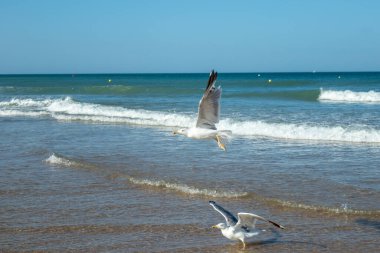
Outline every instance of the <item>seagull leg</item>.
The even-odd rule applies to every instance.
[[[225,146],[221,141],[221,139],[219,135],[216,135],[216,139],[215,140],[217,141],[219,148],[223,149],[222,150],[226,151],[226,147]]]
[[[243,249],[245,249],[246,245],[244,241],[245,240],[241,240],[243,244]]]

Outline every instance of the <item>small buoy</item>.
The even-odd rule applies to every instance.
[[[269,78],[268,83],[271,83],[273,81],[270,79]]]
[[[338,79],[342,78],[340,77],[342,76],[338,76]]]
[[[259,74],[256,76],[260,77],[262,75]]]
[[[108,81],[109,83],[113,81],[111,80],[110,78]]]

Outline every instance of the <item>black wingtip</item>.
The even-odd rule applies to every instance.
[[[212,80],[216,80],[217,78],[217,74],[219,74],[215,71],[213,69],[210,73],[210,78],[212,78]]]
[[[270,223],[279,228],[284,229],[285,229],[285,227],[279,224],[269,220]]]
[[[215,201],[209,201],[209,204],[216,204]]]
[[[216,73],[213,69],[210,73],[210,74],[207,87],[206,86],[206,91],[210,89],[210,88],[216,80],[217,78],[217,71]]]

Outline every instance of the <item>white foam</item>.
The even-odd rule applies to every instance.
[[[68,97],[63,99],[48,99],[44,100],[16,99],[3,103],[0,107],[0,116],[24,116],[37,117],[43,115],[50,115],[51,117],[61,121],[82,121],[112,123],[117,123],[134,124],[144,126],[185,127],[190,127],[194,125],[196,116],[195,114],[191,116],[177,113],[132,109],[116,106],[109,106],[97,104],[78,102]],[[223,130],[231,130],[235,136],[239,136],[245,138],[255,138],[260,137],[281,139],[296,140],[331,141],[362,143],[380,143],[380,129],[377,129],[365,126],[360,127],[346,126],[325,126],[306,124],[284,123],[270,123],[258,120],[252,121],[238,121],[231,119],[223,119],[218,125],[218,129]],[[23,108],[14,107],[15,104]]]
[[[320,94],[318,99],[321,101],[342,102],[364,103],[380,103],[380,92],[372,91],[373,90],[366,92],[356,92],[349,90],[341,91],[329,90],[325,90],[321,89]]]
[[[28,107],[38,107],[45,106],[50,104],[55,100],[47,99],[43,100],[25,99],[21,99],[13,98],[9,101],[4,101],[0,102],[0,106],[9,106]]]
[[[217,197],[232,198],[243,197],[247,195],[249,193],[244,192],[222,191],[213,190],[209,189],[199,189],[195,187],[189,186],[185,184],[172,183],[166,182],[162,180],[136,179],[138,178],[129,177],[129,181],[134,184],[150,186],[164,188],[177,191],[183,193],[193,195],[200,195],[212,197]]]
[[[161,180],[141,179],[136,178],[127,176],[128,180],[133,184],[164,188],[180,192],[181,193],[193,195],[200,195],[204,196],[215,197],[234,198],[243,197],[248,195],[248,193],[244,192],[225,191],[221,191],[209,189],[198,189],[198,188],[179,183],[172,183]],[[60,156],[53,153],[53,154],[48,157],[44,162],[54,165],[69,167],[94,168],[96,167],[94,165],[86,164],[82,164],[68,159]]]
[[[376,215],[380,214],[380,210],[368,210],[350,209],[347,204],[343,204],[339,207],[329,207],[323,206],[311,205],[289,201],[287,201],[276,199],[267,199],[266,201],[270,203],[273,203],[278,204],[284,207],[292,208],[301,209],[309,211],[319,212],[319,213],[323,212],[336,214],[365,215]]]
[[[44,111],[46,113],[59,120],[66,121],[78,120],[99,122],[122,123],[126,123],[150,126],[186,127],[191,126],[194,122],[193,117],[174,113],[163,112],[138,109],[131,109],[115,106],[108,106],[74,101],[69,97],[62,99],[47,99],[43,100],[21,99],[13,99],[9,101],[0,102],[0,111],[5,116],[9,113],[9,116],[13,116],[17,114],[14,108],[15,106],[22,107],[28,107],[32,110]],[[21,112],[17,115],[32,116],[38,116],[38,113],[29,113]],[[9,108],[13,109],[12,113],[9,112]]]
[[[192,122],[192,118],[187,116],[173,113],[160,112],[138,109],[131,109],[114,106],[106,106],[97,104],[83,103],[65,99],[67,100],[58,100],[53,102],[46,108],[49,112],[56,113],[61,113],[59,114],[54,114],[54,117],[61,120],[76,120],[95,121],[106,122],[127,123],[143,125],[164,126],[180,126],[187,125]]]
[[[61,157],[58,156],[53,153],[53,154],[48,157],[45,161],[47,163],[55,165],[59,165],[69,167],[74,165],[74,163],[68,159]]]
[[[49,116],[50,114],[46,112],[36,111],[30,111],[12,110],[0,110],[0,117],[12,117],[21,116],[32,117]]]
[[[380,130],[368,128],[361,128],[334,126],[330,127],[320,126],[313,126],[305,124],[279,123],[268,123],[261,121],[252,121],[236,122],[229,120],[222,120],[219,127],[225,129],[230,129],[234,135],[240,135],[248,137],[262,136],[263,137],[294,140],[304,140],[327,141],[352,142],[361,143],[380,143]]]

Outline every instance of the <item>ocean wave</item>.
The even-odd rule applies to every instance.
[[[366,92],[356,92],[349,90],[341,91],[329,90],[325,90],[321,89],[320,94],[318,98],[319,101],[343,102],[362,103],[380,103],[380,92],[372,91],[373,90]]]
[[[58,165],[67,167],[71,167],[76,165],[76,162],[70,160],[66,158],[59,156],[54,153],[53,153],[46,159],[45,160],[46,163],[54,165]]]
[[[169,182],[164,180],[149,178],[138,178],[124,173],[116,172],[111,172],[107,169],[101,168],[96,165],[75,159],[65,157],[56,153],[52,153],[48,158],[44,160],[47,163],[56,166],[67,167],[81,169],[92,169],[96,168],[98,172],[102,171],[112,179],[119,178],[126,179],[131,183],[135,185],[173,191],[173,192],[187,195],[204,197],[225,198],[235,198],[242,199],[246,201],[256,201],[268,206],[272,206],[275,208],[280,208],[293,209],[307,212],[308,213],[326,213],[336,215],[353,215],[377,217],[380,215],[380,210],[368,210],[352,209],[346,204],[341,204],[340,206],[334,207],[307,204],[286,200],[274,198],[266,197],[253,192],[225,190],[213,189],[192,186],[179,182]]]
[[[181,183],[177,183],[167,182],[163,180],[159,180],[143,178],[144,179],[134,177],[124,174],[116,173],[112,173],[111,178],[116,178],[118,177],[127,178],[132,184],[159,188],[172,190],[180,193],[192,195],[198,195],[211,197],[222,198],[237,198],[247,196],[247,192],[239,192],[218,190],[208,189],[204,188],[202,189],[191,186]],[[100,171],[102,169],[96,166],[96,165],[78,161],[75,159],[70,159],[56,153],[52,153],[48,158],[44,160],[47,163],[53,165],[65,167],[78,168],[86,169],[91,168],[96,168]]]
[[[50,114],[46,112],[33,111],[29,111],[11,110],[0,110],[0,117],[15,117],[17,116],[34,117],[49,116]]]
[[[305,89],[303,90],[274,90],[266,91],[244,92],[232,92],[224,95],[224,97],[229,98],[261,98],[276,99],[295,100],[315,102],[319,96],[320,92],[318,89]]]
[[[232,131],[234,135],[239,135],[249,137],[263,137],[280,139],[297,140],[328,141],[363,143],[380,143],[380,130],[369,128],[342,127],[340,126],[314,126],[306,124],[280,123],[269,123],[261,121],[252,121],[238,122],[226,119],[228,120],[222,120],[219,126],[223,129],[228,129]]]
[[[47,106],[46,110],[54,114],[52,116],[61,120],[78,120],[117,123],[127,123],[151,126],[159,126],[178,127],[190,125],[193,121],[191,117],[174,113],[161,112],[157,111],[151,111],[140,109],[131,109],[115,106],[106,106],[97,104],[83,103],[65,99],[66,100],[57,100]]]
[[[67,97],[60,99],[46,99],[42,100],[24,99],[18,99],[14,98],[9,101],[0,102],[0,115],[7,116],[38,116],[47,114],[56,119],[63,121],[89,121],[111,123],[126,123],[150,126],[156,126],[179,127],[189,126],[193,124],[193,117],[174,113],[151,111],[140,109],[132,109],[116,106],[108,106],[90,103],[78,102],[69,97]],[[29,108],[31,113],[26,112],[24,108]],[[19,113],[15,113],[18,109]]]
[[[8,106],[27,107],[39,107],[46,106],[52,103],[57,100],[49,99],[42,99],[44,100],[32,99],[29,98],[25,99],[13,98],[9,101],[2,101],[0,102],[0,106]],[[73,100],[69,97],[67,97],[62,100],[64,101],[71,101]]]
[[[44,160],[45,162],[54,166],[65,167],[75,168],[79,169],[94,170],[100,170],[100,168],[93,164],[82,161],[75,159],[67,158],[61,155],[54,153],[52,153],[48,158]]]
[[[208,189],[199,189],[195,187],[180,183],[173,183],[167,182],[163,180],[139,179],[133,177],[129,177],[129,181],[134,184],[147,186],[163,188],[173,190],[182,193],[193,195],[201,195],[210,197],[223,198],[235,198],[244,197],[248,195],[248,193],[244,192],[224,191]]]
[[[79,102],[68,97],[61,99],[32,100],[30,99],[14,99],[0,103],[0,116],[23,116],[38,117],[48,115],[56,120],[65,121],[79,121],[109,123],[119,123],[132,124],[144,126],[177,127],[189,127],[194,126],[196,115],[184,115],[184,114],[138,109],[131,109],[118,106],[109,106],[98,104]],[[259,120],[251,121],[239,121],[229,118],[220,121],[218,125],[218,129],[223,130],[231,130],[234,136],[239,136],[243,138],[255,138],[259,137],[279,139],[342,142],[363,143],[380,143],[380,129],[363,126],[323,126],[298,123],[271,123]]]
[[[302,210],[308,212],[324,213],[333,214],[357,215],[370,216],[380,216],[380,210],[365,210],[355,209],[349,208],[347,204],[342,204],[336,207],[332,207],[316,205],[305,204],[292,201],[278,199],[272,198],[257,197],[256,200],[260,201],[268,205],[285,208],[289,208],[298,210]]]

